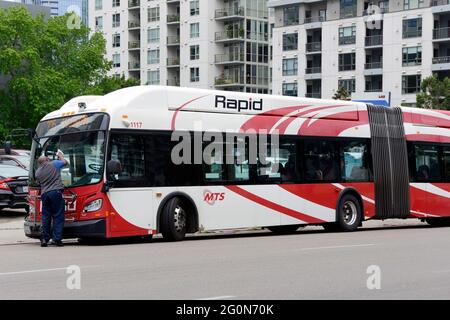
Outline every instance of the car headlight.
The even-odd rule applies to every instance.
[[[82,211],[87,212],[92,212],[100,210],[102,206],[102,199],[97,199],[85,205],[84,210]]]

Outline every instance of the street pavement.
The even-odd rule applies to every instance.
[[[320,227],[306,227],[291,235],[276,235],[264,230],[248,230],[228,231],[192,236],[181,242],[165,242],[159,236],[150,242],[128,240],[109,244],[82,245],[74,241],[67,241],[64,247],[40,248],[38,241],[24,237],[22,226],[25,213],[18,211],[2,211],[0,215],[0,299],[242,299],[246,300],[269,299],[450,299],[450,228],[433,228],[417,220],[367,221],[359,231],[351,233],[327,233]],[[75,279],[79,269],[80,277]]]

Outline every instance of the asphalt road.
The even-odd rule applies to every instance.
[[[244,231],[221,234],[194,236],[182,242],[170,243],[156,238],[151,243],[125,241],[120,243],[104,245],[81,245],[75,242],[66,243],[65,247],[40,248],[36,240],[0,244],[0,299],[274,299],[450,299],[450,228],[432,228],[418,221],[404,222],[369,222],[362,230],[352,233],[328,233],[317,227],[304,228],[291,235],[274,235],[267,231]],[[379,268],[380,289],[367,289],[367,279],[374,274],[367,274],[368,267],[374,265]],[[80,268],[80,289],[67,289],[67,281],[72,288],[79,283],[67,271],[67,267],[74,265]],[[16,213],[2,214],[0,230],[5,221],[22,219],[23,215]]]

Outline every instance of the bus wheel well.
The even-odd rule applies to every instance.
[[[187,218],[187,233],[193,233],[199,230],[199,223],[197,207],[195,206],[194,202],[191,197],[184,193],[180,192],[175,192],[168,195],[163,199],[158,208],[157,215],[157,232],[160,232],[160,224],[161,214],[165,206],[169,200],[175,197],[180,199],[185,207],[184,208],[188,215]]]
[[[364,205],[363,200],[361,196],[357,190],[353,188],[347,188],[343,190],[342,191],[339,195],[338,202],[337,200],[336,215],[337,215],[339,211],[339,207],[341,200],[344,195],[349,194],[353,195],[358,201],[361,208],[361,222],[365,220],[364,211]],[[359,224],[362,225],[362,224],[363,223]]]

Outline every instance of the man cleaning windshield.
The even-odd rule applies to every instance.
[[[47,247],[51,237],[57,246],[63,246],[62,240],[64,221],[65,202],[63,196],[64,186],[61,177],[61,169],[68,165],[68,161],[64,159],[64,155],[59,149],[57,153],[58,160],[51,161],[47,156],[40,156],[38,159],[38,168],[35,175],[37,181],[40,185],[41,189],[42,213],[41,247]],[[51,225],[53,219],[53,233]]]

